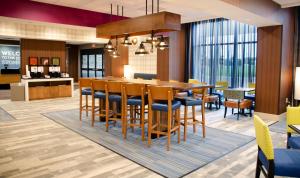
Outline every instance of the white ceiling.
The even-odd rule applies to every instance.
[[[167,11],[179,14],[181,15],[181,22],[184,23],[202,20],[215,18],[219,17],[223,17],[258,26],[278,25],[278,23],[266,18],[255,14],[232,5],[221,0],[160,0],[160,11]],[[53,4],[70,7],[100,12],[106,13],[110,13],[110,4],[113,4],[113,12],[115,15],[117,11],[116,9],[117,3],[120,6],[124,5],[124,16],[131,17],[135,17],[145,15],[145,0],[79,0],[33,0],[39,2]],[[148,0],[148,12],[151,13],[151,1],[153,0]],[[157,0],[154,0],[155,4],[154,8],[156,12],[156,4]]]
[[[279,4],[279,6],[280,4],[282,8],[294,7],[295,6],[300,6],[300,0],[272,0],[275,2]]]

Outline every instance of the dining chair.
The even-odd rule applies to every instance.
[[[206,90],[205,88],[201,90],[203,93],[201,94],[202,98],[190,96],[180,97],[180,96],[175,99],[178,99],[184,107],[184,117],[180,120],[183,120],[183,122],[181,122],[181,126],[182,124],[184,128],[184,141],[186,141],[187,135],[187,126],[189,125],[193,125],[193,132],[196,133],[196,126],[197,124],[201,124],[202,126],[202,135],[204,139],[206,134],[205,125],[205,96]],[[201,121],[200,121],[196,119],[196,114],[195,107],[197,106],[201,106],[201,112],[202,116]],[[192,117],[188,117],[188,108],[191,107],[192,107]],[[189,123],[189,120],[193,120],[191,121]]]
[[[300,149],[300,136],[296,134],[294,130],[289,127],[288,125],[300,125],[300,107],[292,107],[288,106],[287,109],[287,118],[286,122],[287,134],[287,148],[298,149]]]
[[[219,108],[217,104],[218,100],[218,96],[212,94],[212,95],[207,93],[207,89],[193,89],[192,92],[194,97],[202,98],[202,94],[203,95],[205,96],[205,100],[206,102],[204,103],[210,104],[209,107],[209,109],[212,109],[212,104],[214,104],[216,108],[216,109],[220,109]],[[206,83],[205,82],[201,82],[196,79],[189,79],[188,83],[204,85],[206,85]],[[206,90],[205,91],[205,92],[202,91]]]
[[[226,89],[224,91],[225,102],[224,103],[225,109],[224,114],[224,118],[226,118],[227,112],[227,107],[232,108],[232,115],[234,112],[234,108],[237,108],[238,112],[237,113],[237,118],[239,121],[240,110],[249,109],[250,112],[249,113],[250,117],[252,117],[252,111],[251,107],[252,105],[252,101],[250,100],[244,99],[244,91],[240,90],[236,90]]]
[[[106,97],[105,104],[106,124],[106,131],[108,131],[109,125],[109,121],[113,121],[114,126],[115,126],[117,121],[120,121],[122,125],[122,134],[124,133],[123,120],[123,116],[122,114],[124,113],[123,108],[122,89],[122,85],[126,83],[123,82],[115,81],[109,81],[108,80],[107,85],[105,92]],[[112,106],[112,110],[108,109],[111,107],[109,106]]]
[[[268,126],[262,120],[262,119],[255,115],[254,118],[254,124],[256,136],[256,140],[258,147],[257,163],[256,168],[256,173],[255,177],[258,178],[260,177],[260,172],[264,172],[265,177],[271,178],[275,176],[279,176],[300,177],[300,150],[286,149],[273,149],[273,146],[271,137]]]
[[[171,133],[173,132],[177,132],[178,136],[178,143],[180,143],[180,108],[181,104],[180,101],[175,100],[174,98],[173,91],[172,87],[154,86],[148,86],[149,111],[148,118],[148,145],[150,148],[151,144],[151,134],[156,134],[158,139],[161,135],[166,135],[167,137],[167,149],[169,152],[171,140]],[[160,121],[160,113],[162,112],[166,112],[167,114],[167,124],[163,123],[164,120]],[[152,125],[153,121],[153,114],[154,110],[156,113],[156,123]],[[172,119],[175,118],[174,120]]]
[[[88,97],[92,95],[91,86],[92,88],[92,79],[90,78],[80,78],[79,81],[80,103],[80,120],[82,120],[82,111],[86,111],[86,116],[88,116],[88,111],[91,111],[91,109],[89,105],[89,102]],[[83,96],[85,96],[85,103],[83,106]]]
[[[123,85],[123,94],[124,102],[123,106],[124,116],[123,120],[124,132],[124,138],[126,139],[127,135],[127,131],[128,125],[134,132],[134,127],[140,127],[141,129],[141,133],[142,141],[146,140],[145,139],[145,122],[146,124],[145,117],[145,107],[148,103],[148,99],[146,95],[146,88],[145,84],[138,84],[128,83]],[[129,106],[130,114],[128,119],[128,111],[127,106]],[[138,113],[135,111],[139,110],[139,112]]]
[[[94,126],[95,118],[95,116],[99,116],[99,119],[101,119],[101,117],[106,117],[104,104],[105,102],[106,96],[105,92],[107,89],[107,81],[105,80],[92,80],[92,126]],[[98,99],[99,103],[98,107],[95,106],[95,100]]]
[[[226,89],[228,89],[229,85],[228,81],[216,81],[216,84],[215,84],[217,87],[213,93],[212,91],[212,94],[218,96],[218,100],[219,108],[220,108],[222,104],[222,100],[224,96],[223,90],[224,91]]]

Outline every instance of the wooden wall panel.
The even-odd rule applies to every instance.
[[[27,74],[26,73],[26,66],[28,63],[28,59],[30,56],[41,57],[49,57],[51,60],[51,57],[58,57],[60,58],[60,62],[61,72],[66,72],[66,57],[65,42],[59,41],[36,40],[29,39],[21,39],[21,70],[23,75]]]
[[[67,64],[67,71],[65,72],[69,73],[70,77],[74,78],[75,83],[76,82],[78,81],[79,66],[79,46],[77,45],[68,45],[67,50],[67,58],[66,56]]]
[[[280,78],[281,62],[281,58],[282,26],[277,26],[273,27],[264,27],[258,28],[257,64],[256,82],[256,111],[276,114],[278,113],[278,109],[280,86]]]
[[[158,50],[157,65],[157,72],[159,80],[163,80],[167,81],[171,79],[173,80],[184,81],[185,58],[185,29],[183,25],[181,27],[181,31],[171,32],[168,33],[169,49],[163,50],[165,51]]]

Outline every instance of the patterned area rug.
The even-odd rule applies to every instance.
[[[83,117],[83,122],[79,120],[79,110],[68,110],[66,111],[53,112],[44,114],[48,118],[99,144],[130,160],[163,176],[168,177],[181,177],[190,173],[215,160],[244,145],[254,140],[254,137],[234,133],[207,127],[206,132],[207,136],[204,140],[202,137],[202,131],[199,126],[196,134],[193,133],[191,126],[188,132],[186,143],[182,139],[180,144],[177,143],[177,135],[172,135],[170,151],[166,151],[166,138],[153,139],[151,148],[147,147],[147,142],[141,142],[140,129],[135,129],[134,134],[129,128],[127,138],[125,141],[121,135],[121,128],[118,123],[116,127],[110,126],[109,132],[105,132],[105,123],[96,122],[94,127],[91,127],[90,120],[92,119]],[[181,132],[183,135],[183,128]]]
[[[12,116],[6,111],[2,108],[0,106],[0,121],[12,121],[16,119]]]

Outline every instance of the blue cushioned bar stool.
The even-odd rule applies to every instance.
[[[184,107],[184,119],[183,117],[184,122],[180,124],[184,126],[184,141],[186,141],[187,133],[187,126],[189,125],[193,125],[193,132],[196,133],[196,126],[197,124],[201,124],[202,126],[202,134],[204,139],[205,137],[205,98],[205,94],[207,89],[206,88],[201,91],[203,92],[201,96],[202,96],[201,98],[197,98],[193,96],[179,97],[176,98],[181,102],[181,103]],[[195,107],[201,105],[202,120],[200,121],[196,119],[196,114]],[[188,107],[192,107],[192,117],[188,117]],[[190,122],[188,122],[188,120],[193,120]]]
[[[145,105],[147,105],[146,87],[145,84],[135,84],[129,83],[123,85],[123,90],[124,106],[123,111],[124,109],[124,120],[123,118],[124,126],[124,137],[126,140],[127,134],[127,128],[129,125],[132,129],[132,131],[134,131],[134,127],[140,127],[141,129],[141,135],[143,142],[145,139]],[[130,112],[129,117],[128,116],[128,111],[127,107],[129,106],[129,107]],[[137,110],[140,110],[139,114],[136,113]],[[138,120],[139,122],[136,121]]]
[[[255,114],[254,119],[254,123],[256,136],[256,140],[258,145],[258,151],[256,171],[256,178],[260,178],[260,172],[263,172],[264,176],[270,178],[277,176],[300,177],[300,150],[290,149],[273,149],[272,141],[268,126],[257,116]]]
[[[91,96],[92,94],[91,88],[92,86],[92,79],[88,78],[80,78],[79,80],[79,84],[80,100],[80,120],[82,120],[82,111],[86,111],[86,116],[88,116],[88,111],[92,110],[91,109],[88,103],[88,96]],[[85,105],[83,105],[83,96],[85,96]]]
[[[99,119],[106,116],[104,107],[103,106],[106,98],[105,91],[107,87],[107,81],[103,80],[92,80],[92,126],[94,126],[95,118],[95,116],[99,116]],[[98,99],[99,103],[98,107],[96,107],[95,102],[96,99]]]
[[[174,99],[173,90],[171,87],[149,86],[148,89],[149,110],[148,119],[148,146],[151,146],[151,134],[157,134],[158,139],[160,134],[161,135],[166,135],[167,137],[167,150],[170,150],[171,134],[173,132],[177,132],[178,136],[178,143],[180,143],[180,108],[181,104],[180,101],[178,101]],[[161,120],[159,116],[158,118],[160,112],[166,112],[167,114],[167,118]],[[153,118],[153,112],[155,111],[157,112],[156,123],[154,123]],[[166,123],[162,122],[164,121],[168,122]]]
[[[109,121],[113,121],[115,127],[117,121],[121,121],[123,127],[123,115],[122,115],[124,111],[123,112],[122,101],[122,84],[124,84],[123,82],[113,81],[108,81],[107,83],[107,87],[105,91],[106,98],[105,103],[106,107],[105,111],[106,117],[106,131],[108,131],[109,123]],[[110,105],[112,105],[112,110],[109,110]],[[122,108],[120,112],[118,111],[120,107],[121,104],[121,108]],[[123,130],[124,128],[122,128],[122,134],[124,133]]]

